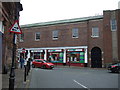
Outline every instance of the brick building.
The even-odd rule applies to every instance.
[[[8,70],[11,64],[12,58],[13,39],[13,33],[11,33],[9,32],[9,28],[11,27],[14,22],[14,21],[19,19],[19,11],[23,10],[22,9],[22,4],[19,3],[21,2],[1,2],[0,0],[0,73],[7,73],[7,68]]]
[[[65,20],[53,21],[49,22],[39,23],[25,25],[21,25],[23,33],[24,34],[20,35],[19,42],[20,40],[19,47],[19,53],[20,57],[22,55],[28,58],[31,57],[34,59],[39,59],[44,58],[42,59],[50,60],[51,62],[63,65],[63,64],[77,66],[82,66],[80,67],[86,66],[96,68],[106,67],[109,63],[117,62],[120,58],[120,50],[118,46],[120,46],[120,35],[119,37],[120,31],[120,10],[118,9],[116,10],[109,11],[105,11],[104,10],[103,15],[88,17],[71,19]],[[26,54],[22,54],[22,50],[24,47],[26,50]]]

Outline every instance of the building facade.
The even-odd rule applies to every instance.
[[[10,68],[12,60],[12,56],[13,40],[13,33],[10,33],[9,30],[12,25],[13,24],[15,20],[19,20],[19,11],[23,10],[22,9],[22,4],[19,3],[21,2],[1,2],[0,0],[0,65],[1,63],[0,68],[0,72],[3,73],[7,73],[7,70]]]
[[[23,56],[27,58],[31,57],[34,59],[43,59],[51,61],[51,62],[63,65],[68,65],[85,67],[86,66],[94,68],[100,68],[105,67],[110,63],[120,60],[119,54],[120,54],[118,49],[119,43],[119,35],[120,27],[119,22],[120,10],[118,9],[119,10],[108,11],[104,11],[104,14],[99,16],[88,17],[65,20],[53,21],[52,22],[38,23],[20,26],[22,27],[23,34],[19,36],[19,50],[18,48],[19,53],[19,57],[23,55]],[[22,52],[23,47],[24,48],[26,49],[26,53],[22,53]],[[117,30],[111,30],[112,28]],[[109,48],[110,52],[107,52]]]

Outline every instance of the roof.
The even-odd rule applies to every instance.
[[[103,19],[103,15],[98,15],[100,16],[93,16],[80,18],[69,19],[61,20],[53,21],[47,22],[35,23],[31,24],[21,25],[21,28],[27,28],[34,27],[43,26],[54,25],[59,24],[72,23],[85,21],[90,20]]]

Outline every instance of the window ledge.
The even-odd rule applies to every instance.
[[[58,38],[52,38],[52,40],[58,40]]]
[[[78,37],[71,37],[74,38],[80,38]]]
[[[99,36],[90,36],[93,38],[99,38]]]
[[[38,40],[34,40],[36,41],[40,41],[40,39]]]

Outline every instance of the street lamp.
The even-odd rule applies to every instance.
[[[17,43],[16,38],[17,40],[17,35],[15,34],[22,34],[22,32],[19,25],[19,20],[18,22],[19,18],[19,12],[23,10],[22,4],[20,2],[16,2],[15,5],[16,5],[15,9],[16,7],[15,12],[15,16],[14,16],[16,21],[15,22],[11,28],[10,28],[9,32],[13,33],[13,44],[12,57],[12,64],[10,73],[9,84],[9,90],[14,90],[14,86],[15,76],[14,68],[15,69],[14,65],[15,61],[15,57],[16,47],[16,41]]]

